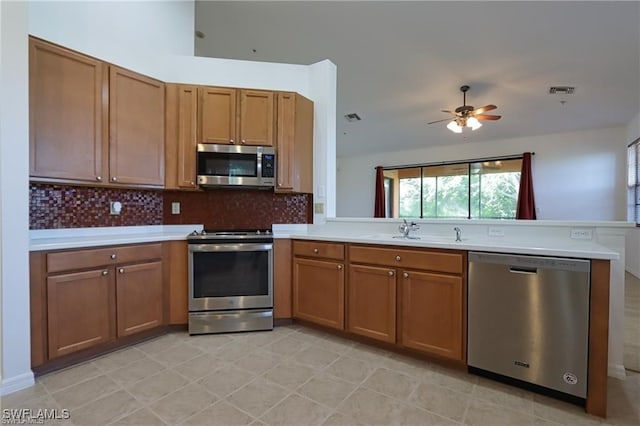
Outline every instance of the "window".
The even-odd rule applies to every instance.
[[[637,226],[640,226],[640,138],[628,146],[628,220],[635,222]]]
[[[384,169],[385,179],[391,189],[392,196],[386,198],[388,212],[393,213],[389,217],[424,218],[439,218],[458,219],[462,218],[515,219],[522,157],[500,159],[400,168]]]

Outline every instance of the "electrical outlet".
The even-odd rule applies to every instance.
[[[118,201],[111,201],[109,202],[110,208],[110,214],[113,215],[120,215],[122,208],[122,203]]]
[[[593,237],[593,233],[591,229],[581,229],[573,228],[575,229],[571,229],[571,238],[574,239],[591,240]]]
[[[171,214],[178,215],[176,214],[180,214],[180,202],[172,202],[171,205]]]
[[[323,214],[324,212],[324,204],[322,203],[315,203],[314,206],[314,213],[319,214]]]
[[[488,235],[492,237],[504,237],[505,234],[504,229],[505,228],[500,227],[496,227],[490,226],[488,230]]]

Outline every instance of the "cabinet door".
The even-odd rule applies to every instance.
[[[160,261],[117,267],[116,297],[117,303],[117,335],[121,337],[159,326],[164,323],[162,265]]]
[[[297,318],[344,331],[344,268],[342,263],[310,259],[294,258],[293,273],[293,317]]]
[[[391,268],[377,267],[350,264],[349,268],[348,291],[347,325],[350,332],[386,342],[395,343],[396,339],[396,270]]]
[[[291,239],[274,239],[274,319],[290,319],[292,316],[292,269],[291,265],[292,247]]]
[[[115,295],[113,284],[112,270],[103,269],[47,277],[47,307],[49,359],[64,355],[99,344],[107,342],[115,337]]]
[[[109,151],[110,181],[114,183],[162,187],[164,183],[165,152],[164,123],[165,110],[164,103],[164,83],[111,65],[110,69],[109,110],[110,118]]]
[[[276,137],[277,159],[277,184],[275,188],[275,192],[290,192],[313,193],[313,102],[295,93],[279,92],[277,99],[277,124]]]
[[[197,136],[197,120],[198,88],[194,86],[171,84],[166,84],[166,146],[165,189],[178,189],[182,188],[189,189],[196,187],[196,158]]]
[[[236,90],[228,88],[202,87],[199,91],[200,104],[198,126],[198,142],[203,143],[235,144],[237,139],[237,130],[236,125],[237,121],[236,100]]]
[[[29,98],[30,120],[30,176],[36,180],[59,180],[97,183],[102,181],[107,161],[106,142],[103,138],[107,117],[103,112],[103,86],[107,83],[101,61],[31,38],[29,42]]]
[[[441,274],[410,271],[403,271],[400,284],[402,288],[402,328],[401,341],[404,346],[432,354],[455,360],[463,360],[462,346],[463,332],[463,314],[462,310],[463,302],[463,281],[461,277]]]
[[[171,241],[166,243],[169,248],[168,274],[169,278],[169,293],[168,297],[169,309],[169,315],[168,324],[188,324],[188,284],[189,280],[188,273],[188,249],[186,241]]]
[[[244,145],[273,146],[274,134],[274,93],[266,91],[240,90],[240,100],[239,131],[240,143]]]

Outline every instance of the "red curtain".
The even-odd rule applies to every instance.
[[[374,210],[374,218],[385,218],[385,201],[384,178],[383,167],[379,165],[376,169],[375,199]]]
[[[532,174],[531,171],[531,160],[532,154],[529,152],[523,154],[522,168],[521,173],[516,215],[516,219],[536,220],[536,216]]]

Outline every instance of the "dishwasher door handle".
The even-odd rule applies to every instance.
[[[537,273],[537,268],[518,267],[514,266],[510,266],[509,268],[509,272],[512,273],[530,275],[536,275]]]

